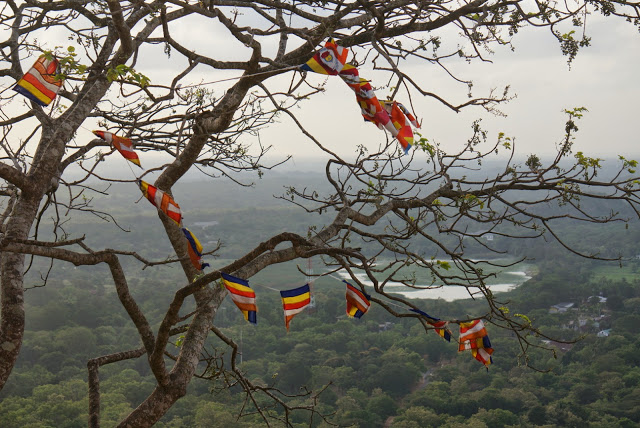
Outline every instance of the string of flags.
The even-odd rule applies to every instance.
[[[187,228],[183,224],[182,212],[179,206],[171,196],[143,180],[136,181],[144,197],[159,210],[165,214],[181,228],[188,243],[188,252],[193,266],[200,271],[209,265],[202,262],[202,246],[196,236]],[[480,319],[469,323],[460,323],[459,351],[471,350],[473,357],[488,367],[492,362],[492,349],[485,327]],[[255,291],[250,288],[248,281],[225,273],[221,273],[224,286],[228,291],[234,303],[243,314],[244,318],[253,325],[257,324],[257,308]],[[280,291],[283,307],[286,328],[288,332],[292,318],[303,310],[311,303],[311,293],[309,284],[294,289]],[[369,309],[371,296],[344,280],[345,286],[346,314],[351,318],[361,318]],[[124,158],[140,167],[140,162],[130,140],[105,131],[94,131],[94,134],[113,145]],[[410,308],[412,312],[422,315],[438,335],[450,342],[453,334],[447,327],[448,323],[430,315],[418,309]],[[406,117],[412,122],[416,120],[410,114]],[[400,110],[399,103],[393,103]]]
[[[138,184],[143,195],[151,204],[164,213],[182,229],[188,244],[189,256],[194,267],[200,271],[209,265],[201,261],[203,248],[193,233],[183,226],[181,209],[171,196],[143,180],[138,180]],[[492,362],[493,349],[482,320],[475,320],[467,323],[460,323],[459,352],[471,350],[473,357],[488,367]],[[232,300],[249,323],[257,325],[257,308],[255,292],[246,280],[221,272],[223,285],[227,289]],[[280,291],[283,307],[286,328],[288,332],[292,318],[303,310],[311,303],[311,292],[309,284],[294,289]],[[361,318],[369,309],[371,296],[343,279],[345,286],[346,314],[351,318]],[[93,131],[96,135],[113,145],[121,153],[124,158],[140,166],[140,162],[130,140],[104,131]],[[452,337],[451,331],[447,328],[448,322],[432,316],[418,309],[410,308],[411,311],[424,317],[438,335],[450,342]],[[413,123],[415,118],[409,113],[406,118]],[[127,148],[121,151],[115,142]],[[402,109],[399,104],[394,102],[395,107]]]
[[[420,129],[420,123],[404,105],[394,100],[378,100],[369,81],[361,77],[357,68],[347,63],[348,49],[339,45],[331,38],[316,54],[297,69],[328,75],[338,75],[354,92],[364,120],[373,123],[380,129],[385,129],[397,139],[406,154],[410,149],[414,140],[412,126]],[[60,63],[54,56],[42,54],[33,66],[14,86],[14,90],[44,107],[48,106],[55,98],[64,80],[57,78],[60,73]],[[195,235],[184,226],[180,207],[171,196],[139,178],[137,182],[144,197],[159,210],[165,214],[181,228],[185,237],[191,264],[201,272],[208,264],[202,261],[203,247]],[[482,319],[460,323],[459,352],[471,350],[473,357],[488,367],[492,362],[493,349]],[[246,280],[221,272],[223,284],[235,304],[249,323],[257,325],[257,309],[255,292]],[[311,303],[311,291],[308,284],[293,289],[280,291],[287,332],[294,316],[303,311]],[[349,317],[360,319],[369,309],[371,296],[343,280],[346,285],[346,312]],[[95,130],[94,134],[112,146],[128,161],[142,168],[140,160],[130,139],[105,131]],[[440,337],[450,342],[453,334],[447,327],[448,323],[432,316],[418,309],[410,308],[412,312],[422,315]]]
[[[474,358],[484,364],[487,368],[492,362],[493,349],[490,343],[484,323],[480,320],[473,320],[472,322],[460,322],[459,351],[471,350]],[[257,315],[256,295],[254,290],[250,288],[248,281],[225,273],[221,272],[223,286],[228,290],[233,302],[243,314],[244,318],[252,324],[257,325]],[[300,313],[311,303],[311,290],[309,284],[292,289],[279,291],[283,306],[285,325],[287,332],[290,328],[290,323],[294,316]],[[371,296],[346,281],[342,280],[346,287],[345,299],[346,303],[346,313],[348,317],[360,319],[369,309],[371,305]],[[448,322],[432,316],[419,309],[411,308],[409,310],[425,317],[428,324],[434,327],[435,332],[444,339],[451,343],[452,333],[448,327]]]
[[[184,226],[181,208],[173,198],[165,192],[150,184],[138,178],[137,183],[144,197],[154,206],[170,218],[182,231],[186,239],[189,258],[194,268],[201,271],[210,264],[202,262],[203,248],[199,240],[189,229]],[[111,145],[127,160],[142,168],[139,158],[133,147],[133,143],[130,139],[118,136],[110,132],[104,131],[96,130],[92,132],[104,141]]]
[[[373,123],[380,129],[385,129],[398,140],[406,155],[414,142],[413,131],[409,123],[420,129],[420,124],[409,110],[403,105],[393,100],[379,101],[369,81],[361,77],[357,68],[347,62],[348,49],[339,45],[331,38],[316,54],[298,69],[302,71],[308,71],[328,75],[338,75],[354,92],[364,120]]]

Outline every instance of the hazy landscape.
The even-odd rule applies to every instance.
[[[270,427],[357,428],[624,428],[640,426],[640,172],[637,126],[640,3],[620,1],[356,0],[41,1],[5,0],[0,7],[0,428],[184,428]]]
[[[603,251],[624,256],[622,264],[595,262],[562,252],[552,241],[504,242],[503,263],[529,258],[500,272],[490,281],[509,310],[526,315],[549,336],[574,343],[547,343],[532,337],[532,343],[552,350],[528,348],[526,359],[542,373],[524,366],[518,344],[508,331],[487,326],[496,353],[489,370],[432,332],[426,333],[415,318],[395,318],[376,305],[359,320],[345,318],[343,272],[322,276],[327,270],[320,259],[272,266],[250,280],[259,300],[258,326],[250,327],[227,297],[215,323],[241,346],[242,369],[256,382],[277,386],[287,393],[299,393],[302,386],[320,392],[318,408],[341,426],[442,427],[574,426],[629,427],[640,424],[640,336],[638,332],[640,292],[639,230],[635,222],[631,227],[570,225],[561,231],[580,246],[602,245]],[[26,299],[28,316],[24,347],[12,379],[0,395],[0,426],[5,427],[86,427],[86,360],[138,344],[138,339],[102,268],[77,267],[58,262],[41,288],[49,264],[39,260],[30,269]],[[243,189],[209,182],[190,182],[175,191],[186,211],[185,219],[207,247],[221,240],[220,258],[205,256],[215,269],[280,229],[306,231],[308,217],[301,209],[271,196],[282,192],[292,176],[275,174],[256,181],[256,187]],[[93,216],[74,214],[70,222],[77,234],[89,229],[88,244],[96,247],[117,245],[160,260],[169,254],[168,243],[153,231],[159,221],[154,211],[140,202],[135,184],[117,184],[93,201],[96,208],[109,208],[124,231]],[[176,404],[157,426],[166,427],[205,427],[254,426],[260,422],[254,414],[235,420],[243,407],[244,394],[236,388],[220,389],[221,384],[194,378],[188,396]],[[104,367],[101,374],[103,426],[112,426],[153,388],[153,378],[142,361],[134,360]],[[155,325],[174,292],[184,281],[178,268],[160,266],[141,269],[141,263],[130,259],[126,265],[131,290]],[[483,315],[484,301],[463,300],[465,289],[449,294],[447,288],[417,291],[397,284],[387,284],[386,291],[420,299],[413,302],[432,316],[449,319]],[[311,278],[316,305],[293,319],[290,333],[286,333],[278,290],[301,285]],[[423,272],[408,269],[397,275],[413,279],[416,285],[439,285]],[[301,411],[293,416],[299,426],[327,426],[319,418],[309,421],[309,415]],[[305,174],[295,181],[297,186],[321,187],[320,175]],[[221,344],[210,338],[208,353],[220,352],[221,362],[229,357]],[[567,312],[554,312],[554,304],[574,303]],[[322,227],[323,216],[317,216],[317,226]],[[487,256],[478,248],[478,260]],[[468,257],[475,258],[472,245]]]

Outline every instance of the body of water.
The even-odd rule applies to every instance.
[[[436,288],[422,289],[419,290],[408,287],[400,283],[387,283],[384,288],[387,292],[400,294],[408,298],[415,299],[442,299],[446,301],[452,301],[471,298],[469,291],[473,292],[478,290],[472,288],[468,291],[466,288],[459,286],[444,286]],[[522,264],[517,267],[524,270],[506,271],[498,273],[493,280],[497,282],[487,286],[494,293],[508,292],[532,278],[527,270],[532,266]],[[365,274],[360,273],[355,276],[367,286],[373,287]],[[350,278],[347,272],[341,271],[336,273],[342,278],[348,281]],[[422,285],[416,284],[417,287],[434,287],[434,285]]]

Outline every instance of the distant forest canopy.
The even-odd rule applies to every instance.
[[[309,215],[291,199],[288,190],[291,186],[321,193],[329,190],[323,174],[305,171],[280,172],[268,171],[261,177],[248,173],[243,181],[247,186],[238,186],[230,180],[196,181],[180,182],[176,184],[173,194],[192,230],[207,248],[212,248],[220,241],[224,247],[218,254],[223,258],[234,258],[243,254],[259,242],[283,231],[288,231],[306,235],[309,230],[319,230],[331,220],[331,212]],[[167,238],[157,232],[158,221],[156,213],[141,196],[136,183],[104,183],[97,187],[105,193],[85,191],[84,195],[97,210],[108,212],[114,217],[100,217],[75,211],[67,219],[73,226],[74,238],[85,234],[87,245],[101,247],[125,248],[151,258],[166,257],[172,252]],[[603,224],[572,221],[568,223],[557,222],[562,237],[581,251],[611,258],[620,256],[630,260],[640,253],[636,245],[640,237],[640,229],[632,226],[638,221],[633,219],[629,226],[622,222]],[[503,233],[517,236],[523,233],[513,226],[500,226],[490,231],[482,226],[469,224],[471,232],[489,235],[495,247],[511,257],[532,257],[538,260],[555,259],[563,249],[553,238],[520,240],[499,236]],[[579,201],[582,207],[591,209],[597,216],[615,212],[632,219],[633,213],[629,206],[616,201],[584,198]],[[465,172],[469,177],[479,179],[494,176],[503,170],[503,163],[483,161],[481,170],[473,162]],[[464,251],[466,255],[493,258],[497,256],[471,239],[466,239]],[[428,256],[440,257],[439,249],[425,240],[416,240],[416,248]],[[561,215],[571,211],[569,206],[552,203],[546,205],[541,213]],[[611,174],[620,160],[610,159],[602,162],[603,167],[599,174],[601,178]],[[536,197],[513,192],[512,199]],[[605,246],[607,240],[615,241],[617,245],[610,247]],[[365,252],[370,244],[359,242]],[[454,243],[455,235],[448,240]],[[138,262],[125,260],[126,264]]]
[[[488,371],[467,353],[457,354],[457,345],[425,331],[414,318],[395,318],[375,305],[359,320],[345,318],[344,288],[333,278],[320,278],[313,284],[316,306],[293,319],[290,333],[286,333],[279,294],[262,286],[285,288],[305,279],[294,264],[274,266],[251,279],[259,300],[259,325],[251,327],[227,297],[215,323],[239,344],[243,368],[255,383],[278,386],[286,393],[298,392],[302,386],[319,390],[328,385],[318,398],[321,412],[334,414],[331,420],[343,427],[443,428],[544,427],[634,427],[640,424],[640,332],[640,263],[634,259],[623,267],[565,256],[538,260],[539,274],[516,290],[499,296],[513,312],[525,314],[547,334],[568,341],[583,337],[577,344],[557,345],[556,355],[538,350],[530,351],[531,364],[550,373],[540,373],[519,365],[517,344],[510,332],[487,325],[496,354]],[[0,425],[4,428],[44,427],[73,428],[86,426],[86,361],[97,353],[108,354],[124,347],[137,347],[135,334],[126,334],[133,327],[104,274],[104,268],[66,266],[53,272],[46,287],[27,290],[26,303],[30,312],[24,346],[14,373],[15,379],[0,394]],[[261,422],[254,414],[236,420],[245,396],[238,388],[221,389],[221,384],[194,378],[187,397],[176,404],[155,426],[162,428],[196,427],[201,428],[252,427]],[[124,414],[130,412],[154,386],[152,375],[142,360],[130,360],[101,369],[102,426],[114,426]],[[148,312],[152,324],[159,322],[163,309],[182,280],[174,268],[131,269],[131,292]],[[428,313],[447,319],[484,312],[484,302],[423,300],[413,302]],[[293,413],[293,427],[329,427],[318,420],[310,421],[306,413]],[[565,313],[550,313],[551,306],[563,302],[572,302],[575,307]],[[224,350],[222,342],[211,339],[205,350],[213,355]],[[229,353],[222,353],[220,363],[228,364]],[[608,331],[607,337],[597,337],[601,331]]]
[[[640,249],[637,222],[607,224],[565,223],[559,231],[579,247],[600,243],[600,255],[624,255],[622,265],[584,259],[563,251],[558,244],[542,240],[505,240],[494,234],[493,239],[512,257],[530,257],[538,275],[516,290],[497,296],[515,313],[527,315],[544,333],[568,342],[585,335],[577,344],[557,348],[557,359],[549,352],[530,350],[531,365],[553,371],[542,374],[519,366],[519,349],[508,331],[488,325],[496,360],[487,372],[481,364],[431,332],[427,335],[415,319],[395,318],[376,305],[360,320],[345,319],[344,285],[332,277],[314,280],[315,307],[295,317],[287,335],[279,295],[269,288],[283,289],[304,283],[306,261],[272,266],[250,279],[258,294],[258,327],[249,327],[228,297],[224,302],[215,323],[241,346],[242,369],[257,383],[277,386],[287,393],[298,392],[301,386],[316,390],[329,385],[319,397],[319,411],[336,414],[331,419],[341,426],[413,428],[424,427],[630,427],[640,425],[640,335],[636,327],[640,320]],[[72,428],[86,426],[86,362],[91,357],[138,346],[132,325],[116,297],[105,267],[80,267],[57,261],[46,286],[26,291],[27,322],[24,348],[14,372],[15,379],[0,393],[0,426],[8,428],[56,426]],[[292,176],[270,172],[249,187],[193,182],[176,187],[174,197],[183,206],[191,227],[205,243],[223,241],[222,257],[235,257],[264,236],[285,227],[304,233],[308,223],[302,209],[272,196],[285,193]],[[107,195],[96,195],[93,204],[99,209],[108,207],[125,231],[94,216],[73,214],[74,230],[86,230],[93,245],[116,246],[160,259],[170,252],[166,238],[155,233],[157,217],[144,200],[136,204],[140,192],[133,183],[112,184]],[[188,396],[176,404],[156,426],[160,428],[254,426],[260,422],[254,414],[236,420],[245,396],[236,388],[222,390],[220,384],[194,378]],[[143,360],[131,360],[101,369],[102,426],[113,426],[153,388],[154,380]],[[149,314],[150,323],[157,325],[173,293],[184,281],[178,269],[163,266],[144,269],[137,261],[126,261],[132,294]],[[426,300],[414,301],[423,311],[444,319],[481,315],[485,310],[483,302]],[[29,272],[25,286],[38,286],[47,273],[48,261],[38,258]],[[229,354],[219,342],[211,338],[206,350],[228,364]],[[306,173],[295,178],[296,186],[320,187],[319,175]],[[327,427],[319,421],[309,422],[307,413],[294,414],[294,426]],[[564,313],[548,313],[552,305],[571,301],[575,308]],[[483,249],[469,241],[468,253],[483,255]],[[616,209],[613,204],[597,201],[601,211]],[[315,274],[323,273],[319,263],[311,263]],[[316,216],[316,228],[323,225],[324,216]],[[213,269],[226,261],[213,259]],[[598,333],[608,330],[609,337],[597,337]],[[606,297],[605,304],[593,296]]]
[[[292,184],[285,179],[293,178],[304,181],[308,178],[312,180],[324,178],[323,170],[326,164],[325,155],[321,153],[314,157],[306,157],[298,155],[275,168],[264,172],[264,178],[275,180],[279,178],[283,180],[285,184]],[[509,154],[505,150],[482,160],[481,169],[476,161],[468,161],[470,177],[483,178],[495,176],[497,172],[503,170]],[[176,184],[176,188],[187,186],[195,182],[206,182],[210,185],[227,187],[231,184],[226,179],[211,181],[201,171],[195,170],[187,173],[181,181]],[[132,178],[131,170],[124,162],[115,162],[109,161],[108,166],[104,165],[108,177],[120,180],[126,180]],[[620,162],[616,154],[601,157],[602,172],[606,178],[606,172],[614,169]],[[513,163],[525,166],[528,156],[535,154],[535,150],[520,147],[514,155]],[[163,154],[142,152],[145,157],[151,156],[150,168],[156,163],[160,164],[167,157]],[[75,169],[69,172],[69,177],[75,179],[86,176],[86,172]],[[640,160],[640,150],[634,153],[619,153],[629,159]],[[267,155],[268,164],[275,164],[284,160],[283,158]],[[543,155],[539,155],[540,162],[544,165],[550,164],[554,158]],[[241,176],[252,177],[254,181],[259,180],[257,172],[244,171]],[[413,159],[417,168],[428,168],[429,164],[418,159]],[[88,179],[88,183],[96,183],[100,181],[94,177]],[[441,146],[442,151],[447,153],[447,146]],[[320,184],[327,185],[326,180],[320,180]],[[580,151],[580,146],[576,143],[575,149]],[[561,163],[568,166],[568,162],[564,161]],[[584,153],[588,155],[595,155],[591,153]],[[151,172],[150,177],[155,176]]]

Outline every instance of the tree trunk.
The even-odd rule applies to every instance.
[[[1,288],[2,286],[1,299],[0,344],[0,391],[10,375],[20,350],[24,332],[25,319],[24,306],[24,290],[23,286],[24,274],[24,254],[5,252],[1,252],[0,257]],[[20,198],[7,225],[6,232],[4,239],[26,239],[37,213],[40,198]]]

